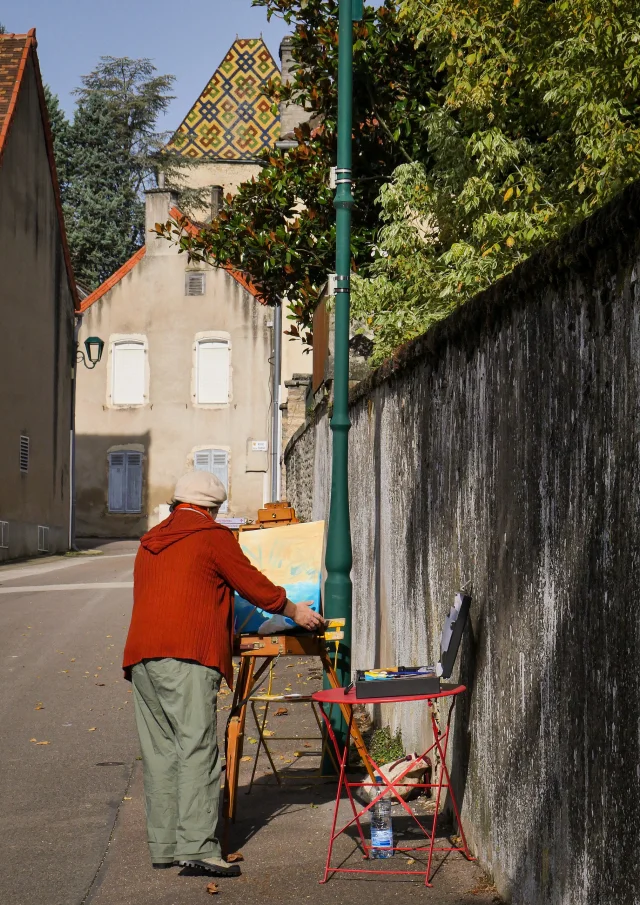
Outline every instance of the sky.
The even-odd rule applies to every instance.
[[[263,37],[279,66],[278,50],[281,39],[289,30],[282,20],[274,18],[268,24],[264,8],[252,8],[250,0],[72,0],[21,0],[0,13],[0,21],[8,32],[24,33],[35,26],[42,78],[59,97],[63,108],[69,116],[74,110],[73,89],[79,85],[81,76],[93,70],[101,56],[147,57],[152,59],[160,74],[173,74],[176,78],[173,91],[176,97],[158,127],[162,130],[172,130],[178,126],[222,60],[236,36],[243,38]]]

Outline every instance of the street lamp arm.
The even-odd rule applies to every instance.
[[[88,363],[85,353],[78,349],[76,351],[76,360],[78,363],[82,362],[87,369],[93,369],[97,365],[97,361]]]

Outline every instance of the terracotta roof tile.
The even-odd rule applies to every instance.
[[[81,302],[80,308],[80,312],[83,313],[119,282],[125,275],[131,271],[140,260],[144,257],[146,250],[146,246],[143,246],[131,257],[113,274]]]
[[[47,154],[52,182],[68,281],[76,313],[81,306],[75,282],[67,240],[54,155],[49,119],[36,49],[37,45],[35,29],[31,29],[27,34],[0,34],[0,167],[15,112],[26,66],[30,55],[32,56]]]
[[[16,107],[19,92],[30,49],[35,40],[35,31],[33,30],[26,35],[5,34],[0,36],[0,159],[1,157]]]
[[[146,251],[146,246],[143,246],[114,273],[86,298],[81,303],[79,312],[84,313],[120,281],[125,275],[129,273],[144,256]],[[230,266],[221,266],[225,271],[260,303],[265,304],[260,292],[250,280],[244,275]],[[196,235],[200,227],[186,217],[178,208],[172,207],[168,215],[178,222],[187,233],[192,236]]]
[[[229,265],[223,265],[219,265],[223,269],[261,304],[266,304],[258,288],[241,272]],[[181,226],[189,235],[194,236],[199,232],[201,225],[193,222],[188,218],[177,208],[173,206],[169,213],[170,217],[179,222]]]

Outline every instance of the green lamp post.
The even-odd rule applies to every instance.
[[[324,608],[327,618],[345,618],[344,641],[340,644],[337,674],[342,686],[349,684],[351,669],[352,587],[351,579],[352,553],[348,491],[348,434],[351,424],[348,411],[349,359],[351,232],[351,212],[353,205],[351,170],[352,150],[353,21],[361,20],[363,13],[363,0],[339,0],[338,124],[335,208],[336,212],[336,276],[334,394],[331,424],[333,443],[330,512],[325,560],[326,574]],[[346,727],[339,710],[335,708],[332,722],[339,742],[346,742]]]

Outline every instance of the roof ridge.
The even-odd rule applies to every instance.
[[[26,35],[0,35],[0,47],[3,41],[10,38],[24,40],[25,44],[22,51],[8,107],[0,131],[0,167],[17,106],[18,100],[30,54],[32,55],[40,113],[58,221],[67,277],[75,311],[79,311],[80,303],[72,266],[65,225],[53,148],[53,142],[37,51],[36,28],[31,28]]]
[[[8,107],[4,120],[0,129],[0,165],[1,163],[6,142],[14,117],[17,106],[17,102],[24,75],[29,54],[35,41],[35,29],[31,29],[26,35],[11,35],[3,34],[0,38],[1,40],[14,39],[24,39],[25,43],[21,56]]]
[[[130,272],[145,255],[147,245],[143,245],[117,270],[80,303],[80,313],[84,314],[89,308],[115,286],[126,274]],[[253,282],[240,271],[230,265],[218,264],[210,265],[225,271],[258,302],[263,305],[267,304],[262,295]],[[197,234],[200,228],[178,208],[174,204],[169,211],[169,216],[178,222],[192,236]]]
[[[228,264],[218,263],[211,265],[224,270],[258,301],[261,304],[265,305],[266,303],[262,295],[253,282],[241,271]],[[174,205],[169,212],[169,216],[175,220],[192,236],[196,235],[200,231],[200,227],[196,226],[190,218],[185,215],[181,210]]]
[[[120,281],[144,256],[146,252],[146,245],[143,245],[117,270],[80,303],[80,313],[82,314]]]

